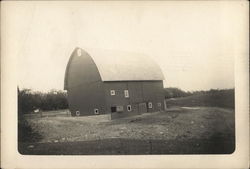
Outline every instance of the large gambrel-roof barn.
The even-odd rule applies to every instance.
[[[94,115],[101,114],[111,114],[111,118],[125,117],[131,115],[137,115],[146,112],[151,112],[163,110],[164,108],[163,81],[164,77],[159,66],[155,62],[145,55],[135,53],[107,50],[88,49],[87,51],[77,47],[72,53],[66,68],[64,85],[64,89],[67,90],[68,96],[69,109],[70,109],[72,116]]]

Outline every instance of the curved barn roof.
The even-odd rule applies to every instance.
[[[149,81],[164,80],[164,77],[160,68],[151,58],[145,55],[136,53],[119,51],[112,50],[94,49],[88,49],[76,48],[73,53],[80,49],[84,51],[84,53],[87,53],[93,60],[96,65],[97,68],[101,77],[102,81]],[[69,65],[70,64],[72,57],[69,61]]]
[[[151,58],[145,55],[136,53],[120,51],[109,50],[91,49],[87,49],[86,52],[91,56],[94,61],[95,62],[100,74],[102,81],[125,81],[148,80],[164,80],[164,77],[160,68]]]

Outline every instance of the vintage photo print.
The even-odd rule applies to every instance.
[[[248,158],[248,63],[248,2],[244,1],[101,1],[51,1],[13,1],[9,2],[3,1],[1,5],[2,87],[2,129],[1,138],[3,167],[28,168],[36,167],[41,168],[65,167],[76,168],[82,167],[101,168],[109,167],[120,168],[134,167],[165,168],[176,168],[195,167],[191,161],[196,161],[198,167],[215,168],[227,167],[238,168],[246,166]],[[40,165],[34,166],[35,162]],[[9,163],[14,160],[14,164]]]

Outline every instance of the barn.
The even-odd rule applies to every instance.
[[[64,89],[67,90],[69,107],[72,116],[84,116],[104,114],[111,114],[111,119],[141,114],[142,113],[159,111],[164,109],[164,104],[163,83],[164,77],[160,68],[153,60],[143,54],[128,52],[108,50],[84,49],[77,47],[72,53],[68,62],[65,73],[64,85]]]

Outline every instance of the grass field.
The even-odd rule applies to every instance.
[[[234,108],[235,105],[234,90],[226,90],[224,91],[219,91],[209,92],[202,94],[193,95],[185,97],[168,99],[167,101],[167,105],[170,106],[198,106],[215,107]]]
[[[66,155],[81,154],[142,154],[224,154],[233,153],[235,141],[234,132],[234,110],[229,108],[209,107],[187,107],[171,105],[167,111],[151,113],[146,113],[139,116],[135,116],[121,119],[110,120],[109,116],[105,115],[82,117],[72,117],[68,116],[68,110],[64,110],[51,112],[44,112],[43,116],[35,115],[26,115],[26,119],[33,131],[41,136],[39,140],[31,141],[19,142],[19,152],[22,154],[46,154],[53,155],[62,154]]]

